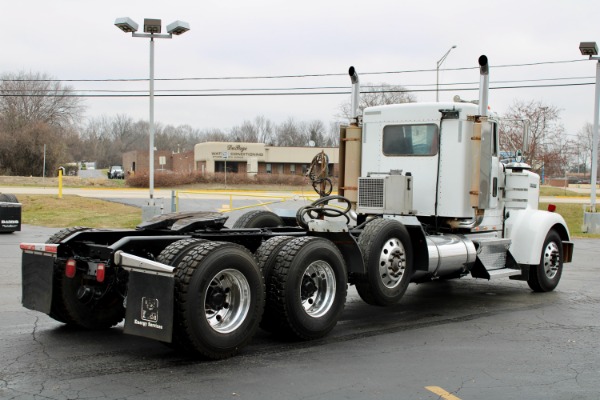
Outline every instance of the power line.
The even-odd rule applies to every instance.
[[[313,90],[347,90],[349,86],[307,86],[309,87],[259,88],[218,88],[196,89],[156,89],[155,93],[215,92],[241,92],[264,91],[290,91]],[[505,80],[491,81],[489,84],[515,83],[554,81],[572,80],[595,79],[593,76],[587,77],[567,77],[547,78],[512,80]],[[436,84],[419,84],[397,85],[382,85],[373,84],[369,85],[360,85],[364,93],[375,93],[367,90],[385,87],[392,91],[394,87],[402,87],[407,91],[419,91],[411,88],[416,87],[428,87],[437,86]],[[84,93],[142,93],[146,94],[149,90],[108,89],[74,89],[69,92]],[[480,82],[465,82],[443,83],[438,86],[478,85]],[[0,93],[11,93],[24,94],[26,91],[18,89],[6,89],[0,91]],[[386,91],[376,90],[381,93]],[[452,89],[456,91],[462,89]],[[66,93],[63,89],[61,93]],[[54,92],[50,90],[47,92]]]
[[[275,75],[271,75],[215,77],[195,77],[173,78],[155,78],[154,81],[190,81],[213,80],[242,80],[275,79],[305,78],[320,77],[346,76],[346,73],[319,73],[319,74]],[[4,81],[13,82],[145,82],[149,80],[148,78],[122,78],[114,79],[104,78],[102,79],[4,79]],[[587,61],[587,59],[575,59],[577,60],[546,61],[531,63],[496,65],[491,68],[523,67],[545,65],[556,64],[573,63]],[[361,72],[361,75],[383,75],[413,73],[430,72],[436,71],[436,69],[417,69],[413,70],[384,71],[376,72]],[[440,69],[440,71],[455,71],[476,69],[479,67],[460,67],[458,68],[452,68]]]
[[[324,92],[320,91],[316,92],[272,92],[250,93],[245,92],[241,93],[182,93],[158,94],[154,97],[236,97],[259,96],[296,96],[319,95],[346,95],[350,94],[350,90],[338,91]],[[149,95],[143,93],[137,94],[81,94],[73,93],[52,95],[52,94],[21,94],[0,94],[0,97],[67,97],[90,98],[119,98],[146,97]],[[490,90],[512,89],[535,88],[569,87],[594,85],[595,81],[585,83],[554,84],[542,85],[526,85],[500,86],[490,87]],[[393,89],[380,91],[366,90],[361,91],[362,94],[377,93],[404,93],[427,92],[434,92],[436,89]],[[440,89],[440,91],[475,91],[480,89],[476,87],[468,88],[454,88]]]

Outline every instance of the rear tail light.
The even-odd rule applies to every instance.
[[[105,264],[103,263],[99,263],[97,266],[96,274],[96,278],[97,282],[101,283],[104,281],[105,277]]]
[[[68,278],[72,278],[75,276],[76,272],[76,260],[72,258],[71,258],[67,260],[65,268],[65,276]]]
[[[555,212],[556,208],[556,205],[552,204],[548,204],[548,211],[551,212]]]

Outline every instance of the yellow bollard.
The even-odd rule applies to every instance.
[[[61,199],[62,199],[62,195],[63,177],[63,170],[64,169],[60,168],[58,170],[58,185],[59,183],[58,190],[58,198]]]

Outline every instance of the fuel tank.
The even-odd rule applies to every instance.
[[[463,235],[445,234],[443,235],[434,235],[426,237],[427,246],[429,257],[429,266],[427,272],[419,272],[414,276],[414,280],[418,280],[427,277],[434,278],[465,273],[469,271],[476,259],[476,248],[474,243]]]

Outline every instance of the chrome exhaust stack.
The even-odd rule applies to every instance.
[[[359,78],[358,74],[352,65],[349,69],[349,75],[351,79],[352,85],[351,105],[350,116],[350,123],[353,124],[358,125],[359,123],[360,112],[359,108],[360,100],[360,85]]]
[[[479,116],[487,116],[488,107],[489,87],[489,69],[488,60],[485,55],[481,55],[478,60],[480,68],[480,78],[479,101]]]

